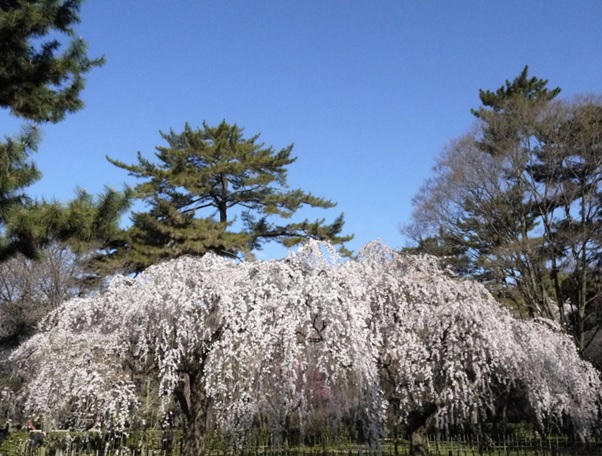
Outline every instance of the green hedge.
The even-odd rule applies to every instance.
[[[162,431],[133,431],[114,435],[95,432],[82,432],[56,431],[47,433],[42,444],[46,454],[59,450],[75,449],[79,451],[93,453],[104,448],[116,449],[121,448],[128,448],[132,450],[137,450],[142,448],[159,452],[162,448]],[[0,456],[22,456],[25,452],[30,436],[29,432],[11,432],[0,446]]]
[[[23,456],[24,450],[26,443],[29,438],[29,434],[26,432],[10,432],[0,446],[0,456]]]

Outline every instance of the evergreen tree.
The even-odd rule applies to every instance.
[[[535,128],[540,114],[546,107],[562,90],[558,87],[551,89],[547,88],[548,81],[534,76],[529,79],[528,74],[528,66],[525,66],[521,73],[511,82],[506,80],[505,85],[498,88],[495,92],[479,89],[479,95],[482,105],[477,109],[471,109],[472,114],[483,122],[482,136],[479,145],[482,150],[493,155],[499,154],[506,155],[513,149],[524,148],[525,142],[536,133]]]
[[[95,198],[84,190],[78,190],[75,198],[65,203],[54,201],[35,201],[12,207],[6,219],[7,233],[4,245],[0,245],[0,261],[5,260],[18,253],[22,253],[31,258],[37,257],[39,248],[54,242],[67,243],[77,253],[104,248],[121,233],[118,222],[122,214],[130,207],[132,191],[127,187],[123,192],[108,188]]]
[[[24,190],[40,178],[40,172],[29,158],[30,153],[36,150],[39,133],[36,129],[30,128],[25,128],[19,137],[11,138],[7,138],[4,142],[0,142],[0,229],[6,221],[11,211],[14,207],[24,205],[28,200]],[[0,237],[0,246],[2,241]]]
[[[75,34],[73,26],[79,22],[79,11],[83,0],[5,0],[0,3],[0,83],[0,107],[9,109],[13,115],[38,122],[57,122],[63,119],[66,113],[74,112],[84,107],[79,95],[84,85],[84,75],[93,68],[102,64],[104,59],[91,59],[86,55],[86,42]],[[63,46],[60,39],[69,41]]]
[[[424,236],[433,235],[439,244],[448,247],[443,252],[459,261],[469,258],[474,268],[472,275],[485,283],[498,296],[512,302],[529,316],[555,319],[573,335],[579,348],[583,353],[600,328],[599,312],[602,295],[599,278],[602,247],[602,207],[600,193],[602,186],[602,99],[592,96],[579,98],[574,101],[554,100],[560,89],[548,89],[546,79],[529,78],[526,67],[518,77],[495,91],[480,91],[482,106],[473,112],[478,119],[475,129],[449,146],[435,168],[437,175],[429,180],[414,200],[413,224],[406,229],[406,233],[413,234],[419,248],[432,247],[433,241]],[[460,253],[450,253],[450,246]]]
[[[148,160],[138,152],[138,164],[128,165],[109,158],[110,162],[144,181],[135,187],[135,196],[145,201],[149,207],[148,212],[133,213],[133,225],[121,240],[113,244],[114,250],[103,260],[108,267],[131,272],[140,271],[157,262],[185,254],[202,255],[209,251],[232,257],[248,256],[253,249],[260,249],[265,242],[276,241],[288,247],[301,243],[310,238],[324,240],[339,244],[349,240],[352,236],[339,236],[344,224],[342,214],[331,224],[326,224],[324,220],[277,224],[274,220],[287,222],[302,206],[332,208],[334,203],[298,189],[287,189],[287,167],[297,159],[291,156],[292,146],[277,151],[258,142],[259,134],[245,139],[242,128],[222,121],[216,128],[203,123],[203,128],[192,129],[187,123],[182,133],[170,132],[161,134],[167,143],[167,147],[157,147],[156,162]]]
[[[561,91],[561,88],[557,87],[551,90],[547,88],[548,81],[535,77],[528,78],[528,66],[525,66],[519,75],[511,82],[506,80],[504,85],[500,87],[494,92],[487,90],[479,89],[479,96],[482,106],[476,110],[471,110],[476,117],[482,118],[487,111],[501,112],[507,109],[507,101],[514,98],[520,98],[532,101],[549,101],[556,97]]]
[[[68,204],[43,201],[33,201],[27,196],[26,189],[42,177],[30,155],[37,150],[40,138],[38,124],[59,122],[67,115],[84,107],[80,95],[84,85],[84,75],[93,68],[102,65],[103,58],[90,59],[87,54],[85,41],[76,35],[73,26],[79,22],[79,11],[83,0],[9,0],[0,2],[0,107],[9,111],[12,115],[34,123],[23,128],[21,133],[0,142],[0,262],[20,252],[30,257],[36,256],[40,247],[51,242],[69,239],[77,250],[91,241],[103,243],[115,233],[119,216],[128,206],[128,190],[123,193],[108,190],[96,199],[82,192]]]
[[[427,227],[472,260],[472,274],[487,285],[499,297],[511,302],[528,315],[554,318],[558,309],[553,306],[546,263],[550,260],[543,238],[533,230],[540,224],[546,224],[545,215],[550,212],[546,200],[539,197],[539,188],[528,171],[541,145],[540,131],[544,114],[561,89],[547,89],[548,80],[528,76],[528,66],[519,75],[494,91],[479,90],[482,106],[472,111],[478,121],[474,131],[451,143],[436,166],[437,176],[429,181],[415,199],[414,226],[406,230],[424,236]]]

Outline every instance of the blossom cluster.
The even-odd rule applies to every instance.
[[[104,294],[67,301],[46,318],[39,333],[13,353],[10,360],[27,383],[19,393],[25,410],[56,417],[74,413],[95,414],[120,423],[135,414],[139,404],[140,375],[153,377],[158,398],[166,407],[182,386],[183,373],[192,378],[191,406],[209,408],[217,426],[233,431],[249,425],[258,415],[274,426],[281,426],[294,414],[301,424],[310,420],[319,404],[330,403],[336,416],[358,409],[370,432],[379,433],[388,415],[404,423],[413,411],[431,408],[433,424],[443,427],[473,422],[494,413],[496,401],[516,390],[527,391],[523,396],[539,425],[568,416],[584,432],[595,423],[602,385],[594,368],[580,359],[571,339],[549,323],[519,320],[494,300],[484,287],[472,281],[456,278],[432,257],[397,254],[379,241],[366,245],[355,260],[340,260],[330,245],[312,241],[283,260],[236,263],[209,253],[201,258],[185,257],[151,267],[135,278],[115,277]]]

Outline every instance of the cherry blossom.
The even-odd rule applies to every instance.
[[[572,340],[550,322],[518,320],[478,283],[458,278],[440,266],[434,257],[402,255],[377,241],[364,247],[356,260],[341,260],[330,245],[313,241],[282,260],[237,263],[208,253],[201,258],[184,257],[149,268],[135,278],[116,276],[102,295],[69,300],[46,318],[39,333],[12,354],[11,363],[26,382],[18,397],[26,411],[60,420],[73,413],[102,415],[107,422],[122,423],[135,417],[139,407],[140,375],[152,376],[164,411],[177,402],[185,418],[186,454],[203,454],[208,423],[239,439],[257,419],[284,433],[293,421],[302,427],[311,423],[320,403],[330,403],[329,420],[353,414],[364,423],[364,435],[376,443],[384,434],[387,415],[415,430],[427,427],[468,426],[492,418],[501,399],[520,390],[538,427],[568,417],[583,433],[595,426],[602,387],[596,371],[579,357]]]

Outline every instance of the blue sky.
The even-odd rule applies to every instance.
[[[149,158],[163,142],[158,131],[181,131],[185,122],[198,127],[204,120],[213,125],[224,119],[243,127],[249,136],[259,132],[264,143],[278,149],[293,143],[297,162],[289,168],[289,184],[339,203],[335,209],[305,211],[301,217],[334,219],[340,212],[345,212],[346,232],[356,234],[349,247],[356,251],[367,242],[379,238],[394,248],[406,245],[398,227],[410,219],[412,198],[431,171],[434,160],[448,141],[469,129],[473,120],[469,109],[479,106],[478,89],[495,89],[529,65],[531,75],[549,79],[552,87],[561,86],[563,98],[582,93],[602,93],[602,2],[574,0],[469,1],[265,0],[241,1],[89,0],[83,5],[78,33],[89,43],[91,56],[105,55],[108,63],[90,73],[83,96],[87,107],[59,124],[43,126],[44,138],[35,160],[45,176],[30,191],[35,196],[61,200],[71,199],[77,186],[97,194],[106,185],[118,188],[130,181],[126,172],[107,163],[105,154],[128,163],[135,163],[137,150]],[[15,133],[18,125],[3,116],[3,135]],[[267,249],[262,257],[281,256],[279,249]]]

